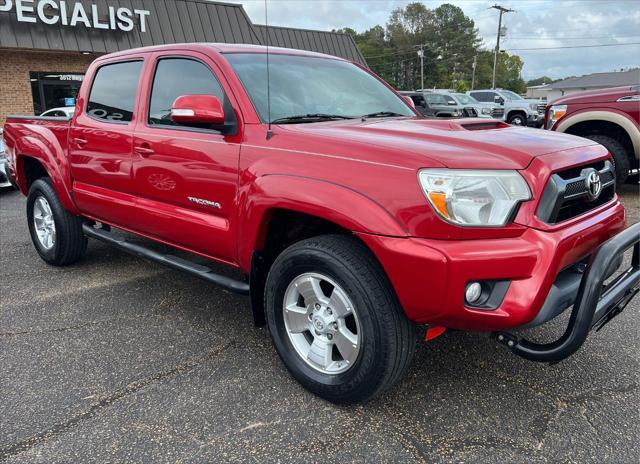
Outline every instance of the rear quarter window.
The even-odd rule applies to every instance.
[[[98,69],[92,84],[86,110],[87,114],[93,118],[110,122],[128,123],[132,120],[137,88],[142,67],[142,61],[131,61],[104,65]]]

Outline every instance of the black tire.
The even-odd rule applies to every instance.
[[[527,116],[521,113],[513,113],[511,114],[510,114],[507,122],[512,125],[521,126],[527,126]]]
[[[620,142],[610,137],[603,135],[585,135],[585,137],[604,146],[613,157],[615,165],[616,179],[616,186],[618,186],[625,183],[629,175],[630,167],[630,156]]]
[[[68,212],[61,204],[49,178],[40,178],[31,185],[27,199],[27,216],[30,235],[36,249],[41,258],[49,264],[57,266],[67,265],[78,261],[85,253],[87,246],[87,238],[82,231],[83,219]],[[53,244],[49,249],[45,248],[38,237],[34,222],[34,204],[39,197],[44,197],[52,211],[56,234]]]
[[[268,325],[277,351],[291,374],[308,390],[332,402],[346,404],[366,401],[390,388],[405,374],[414,353],[416,338],[415,325],[406,317],[384,272],[369,250],[355,238],[341,235],[325,235],[304,240],[289,247],[278,256],[268,274],[265,293],[265,306]],[[289,338],[284,324],[283,305],[286,289],[296,277],[309,272],[320,273],[329,277],[341,287],[352,301],[357,312],[362,336],[362,344],[356,360],[346,372],[334,374],[321,373],[308,365],[296,351]]]

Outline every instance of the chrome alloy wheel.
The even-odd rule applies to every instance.
[[[56,230],[54,218],[50,205],[44,196],[38,196],[35,201],[33,207],[33,219],[37,237],[40,244],[44,250],[49,250],[54,246],[56,238]]]
[[[325,374],[338,374],[346,371],[355,363],[362,343],[358,317],[354,306],[344,290],[331,279],[323,275],[315,273],[305,273],[295,278],[288,287],[285,293],[283,307],[285,328],[288,336],[297,353],[309,366]]]

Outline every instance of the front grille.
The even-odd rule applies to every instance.
[[[607,160],[574,167],[553,174],[546,186],[536,213],[539,219],[550,224],[556,224],[571,219],[605,204],[612,200],[615,194],[615,177],[613,164]],[[598,174],[601,188],[596,196],[595,185],[589,184],[588,177],[594,173]]]
[[[463,108],[463,115],[466,117],[477,117],[478,115],[477,111],[472,107],[467,107]]]
[[[504,108],[493,108],[491,112],[491,116],[494,118],[503,118],[504,116]]]
[[[538,104],[537,108],[537,112],[540,114],[544,115],[545,114],[546,104]]]

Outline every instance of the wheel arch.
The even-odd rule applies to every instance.
[[[612,124],[619,128],[622,133],[626,135],[627,139],[625,146],[631,146],[632,150],[632,154],[636,159],[640,159],[640,129],[637,124],[633,121],[625,114],[612,110],[589,110],[575,113],[561,119],[556,125],[555,130],[559,132],[571,133],[575,135],[582,135],[575,132],[576,128],[581,127],[581,125],[602,123],[607,124]],[[602,135],[607,135],[607,133],[602,133]]]
[[[16,155],[15,171],[16,169],[16,183],[21,192],[26,196],[32,183],[39,178],[46,177],[50,179],[57,195],[65,209],[75,214],[80,214],[70,194],[59,170],[58,166],[53,163],[49,157],[23,153]]]
[[[526,124],[527,116],[527,111],[521,108],[514,108],[516,109],[511,109],[506,112],[505,119],[506,120],[510,119],[511,116],[515,114],[519,114],[523,115],[525,120],[525,124]]]
[[[238,244],[238,257],[241,268],[247,269],[250,277],[252,306],[255,325],[265,325],[263,296],[266,277],[272,263],[282,250],[300,240],[326,234],[342,234],[354,236],[375,256],[372,250],[352,232],[358,232],[398,236],[408,236],[406,229],[385,209],[372,199],[347,187],[320,180],[288,175],[268,175],[257,179],[247,190],[247,202],[238,208],[243,219],[240,229]]]

